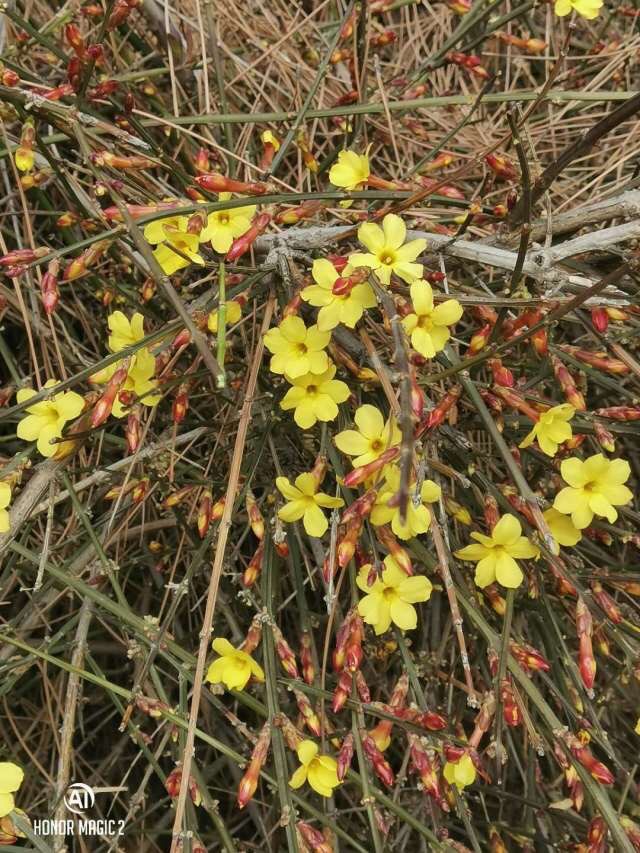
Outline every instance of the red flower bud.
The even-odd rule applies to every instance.
[[[248,251],[257,238],[267,227],[271,220],[271,215],[267,213],[263,213],[255,215],[251,226],[246,233],[234,240],[226,256],[227,261],[233,261],[237,260]]]
[[[198,185],[206,190],[214,192],[229,192],[253,195],[260,195],[266,193],[269,187],[266,184],[257,182],[249,183],[231,179],[219,174],[206,174],[195,177],[195,180]]]

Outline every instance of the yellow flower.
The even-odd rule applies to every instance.
[[[337,774],[337,762],[327,755],[319,754],[317,745],[312,740],[302,740],[297,748],[297,754],[301,765],[293,774],[289,782],[290,786],[295,789],[300,788],[307,780],[312,789],[324,797],[332,797],[332,790],[341,784]]]
[[[35,156],[34,152],[31,148],[19,145],[14,152],[14,161],[17,169],[23,172],[29,172],[34,166],[35,160]]]
[[[189,266],[190,262],[200,265],[204,265],[204,261],[197,250],[202,236],[187,232],[188,216],[171,216],[149,223],[144,229],[144,236],[150,244],[158,244],[153,254],[165,274],[170,275],[179,270]]]
[[[364,222],[358,230],[358,238],[370,253],[356,253],[350,256],[349,262],[352,267],[367,267],[374,271],[381,282],[385,285],[389,285],[392,272],[405,281],[411,283],[423,275],[423,265],[413,262],[426,246],[426,240],[421,238],[405,244],[406,228],[404,221],[396,214],[388,214],[384,217],[382,228],[374,223]]]
[[[334,379],[336,368],[334,364],[330,363],[329,368],[322,374],[307,373],[292,380],[292,386],[279,405],[285,411],[294,409],[294,420],[301,429],[307,429],[311,427],[318,421],[326,422],[334,420],[338,414],[338,404],[346,401],[350,394],[349,388],[344,382]]]
[[[392,531],[401,539],[406,540],[428,531],[431,521],[430,510],[423,504],[436,502],[441,497],[441,488],[431,480],[424,480],[420,492],[421,502],[416,505],[414,501],[415,484],[410,487],[409,498],[407,505],[405,522],[401,523],[399,506],[394,504],[400,485],[400,469],[394,465],[389,465],[385,470],[385,481],[378,494],[371,515],[371,522],[375,526],[391,523]]]
[[[634,730],[636,734],[640,735],[640,717],[639,717],[635,728]]]
[[[14,810],[14,794],[20,787],[24,778],[24,773],[22,769],[14,763],[8,762],[0,762],[0,818],[4,817]]]
[[[476,562],[475,582],[478,587],[483,588],[497,581],[503,586],[509,588],[517,588],[523,581],[523,574],[516,560],[538,557],[538,549],[525,537],[521,535],[522,529],[519,521],[511,513],[502,516],[489,536],[476,532],[471,532],[471,538],[475,539],[478,544],[471,544],[455,552],[455,556],[463,560]]]
[[[358,190],[367,184],[370,173],[369,160],[367,154],[359,155],[353,151],[347,150],[343,150],[338,155],[338,160],[331,168],[329,174],[329,181],[335,186],[343,188],[348,191]]]
[[[564,515],[552,507],[542,514],[554,538],[560,546],[571,547],[575,546],[582,537],[580,532],[573,523],[570,516]]]
[[[268,144],[272,146],[274,151],[277,152],[280,147],[280,142],[278,138],[269,130],[264,130],[261,135],[261,141],[266,145]]]
[[[108,343],[109,349],[113,352],[117,352],[123,349],[134,345],[144,338],[144,318],[142,314],[138,312],[134,313],[130,321],[122,311],[116,311],[107,318],[108,327],[111,333],[108,339]]]
[[[529,447],[537,439],[541,451],[552,458],[556,453],[559,445],[572,438],[572,429],[569,422],[575,413],[574,407],[569,404],[562,404],[553,407],[541,414],[538,421],[518,447],[523,448]]]
[[[341,323],[350,328],[354,328],[366,309],[375,307],[376,299],[370,284],[365,282],[356,285],[345,295],[334,294],[332,290],[334,284],[340,276],[331,262],[324,258],[314,260],[312,267],[312,275],[316,284],[305,287],[301,292],[302,299],[311,305],[320,308],[317,318],[318,329],[325,331],[331,330]],[[349,275],[350,268],[346,267],[343,271],[344,278]]]
[[[220,657],[210,664],[206,673],[205,680],[212,683],[222,683],[230,690],[243,690],[252,676],[256,681],[263,682],[265,678],[263,670],[253,659],[250,655],[241,650],[234,648],[226,638],[214,638],[212,648]]]
[[[218,210],[209,214],[205,228],[200,233],[199,238],[200,242],[210,242],[214,250],[220,254],[226,254],[230,248],[233,240],[243,235],[251,226],[251,222],[256,210],[256,205],[249,205],[225,210]],[[218,195],[218,201],[228,201],[231,197],[231,193],[223,192]]]
[[[6,533],[10,528],[10,523],[9,514],[6,508],[9,506],[11,498],[11,488],[7,482],[0,482],[0,533]]]
[[[367,585],[368,576],[371,570],[371,565],[362,566],[356,580],[358,587],[367,594],[359,601],[358,612],[365,622],[373,626],[377,636],[388,630],[392,622],[404,631],[417,628],[417,615],[414,603],[428,601],[432,591],[432,583],[424,576],[408,576],[400,567],[392,556],[388,555],[384,560],[384,567],[381,577],[376,579],[371,586]]]
[[[143,231],[145,239],[151,244],[156,245],[164,242],[167,238],[165,229],[176,230],[186,232],[188,223],[188,216],[175,215],[152,221],[145,226]]]
[[[226,301],[226,326],[228,327],[234,325],[241,319],[242,313],[242,307],[238,301],[234,300]],[[216,334],[218,330],[218,310],[214,310],[209,313],[207,324],[209,331]]]
[[[278,511],[278,517],[285,522],[293,522],[302,518],[305,530],[309,536],[320,537],[327,531],[328,522],[320,507],[333,508],[344,506],[344,501],[340,498],[335,498],[318,491],[319,485],[316,478],[310,473],[302,473],[295,479],[295,486],[291,484],[287,477],[277,477],[276,486],[283,496],[288,502]]]
[[[151,407],[156,406],[162,397],[158,392],[158,384],[154,377],[156,366],[155,358],[148,348],[144,347],[137,351],[131,361],[127,377],[121,388],[122,392],[133,392],[142,404]],[[99,384],[106,384],[111,378],[122,362],[121,361],[110,365],[90,377],[90,381]],[[128,408],[121,402],[117,394],[111,411],[115,417],[120,418],[128,414]]]
[[[603,0],[556,0],[554,10],[556,15],[561,16],[566,16],[574,9],[578,14],[586,19],[591,20],[595,19],[603,5]]]
[[[425,358],[432,358],[443,349],[450,337],[449,327],[458,322],[462,316],[463,310],[459,302],[454,299],[448,300],[434,308],[433,292],[429,283],[423,280],[412,282],[410,290],[414,311],[401,320],[405,330],[411,338],[411,343],[414,349]]]
[[[27,441],[37,441],[38,450],[44,457],[51,457],[56,453],[59,445],[51,443],[52,439],[61,438],[64,427],[67,422],[79,416],[84,408],[84,398],[73,391],[64,391],[47,400],[42,400],[26,408],[27,414],[19,423],[17,429],[17,436],[21,439]],[[23,403],[37,393],[33,388],[22,388],[17,393],[17,403]],[[44,388],[51,389],[60,383],[52,379],[46,382]]]
[[[285,374],[288,379],[294,379],[308,373],[321,374],[328,370],[330,361],[325,351],[332,334],[327,331],[319,331],[317,324],[307,328],[303,320],[296,316],[286,316],[278,327],[270,329],[264,336],[264,344],[273,355],[270,362],[271,371],[278,374]]]
[[[633,494],[624,484],[630,476],[630,467],[627,461],[620,459],[608,460],[599,452],[583,461],[575,457],[563,461],[561,465],[561,474],[568,486],[562,489],[556,496],[553,507],[561,513],[571,515],[573,523],[580,530],[589,526],[594,515],[606,517],[610,523],[614,523],[618,516],[615,506],[625,505],[632,500]]]
[[[381,412],[374,406],[366,404],[356,410],[354,418],[358,430],[345,430],[337,434],[334,440],[337,447],[345,454],[355,457],[352,461],[353,467],[359,467],[367,464],[375,460],[386,450],[399,444],[401,440],[401,434],[392,415],[385,423]]]
[[[199,235],[177,230],[174,231],[167,229],[167,239],[154,250],[153,254],[165,274],[170,276],[175,272],[189,266],[191,262],[204,267],[204,260],[198,252],[199,240]]]
[[[476,770],[471,758],[468,754],[464,754],[457,762],[446,761],[443,771],[444,779],[451,785],[455,784],[459,791],[463,790],[467,786],[473,784],[476,778]]]

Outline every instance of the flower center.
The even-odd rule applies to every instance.
[[[431,331],[433,327],[433,322],[430,315],[419,315],[418,318],[417,326],[422,329],[426,331]]]
[[[308,385],[306,391],[307,389],[307,394],[311,396],[315,396],[318,392],[318,389],[316,385]]]
[[[306,344],[302,343],[298,343],[296,346],[296,351],[301,355],[306,355],[308,351]]]
[[[397,597],[396,589],[392,587],[388,587],[384,589],[382,594],[385,601],[389,603]]]
[[[370,449],[375,452],[379,451],[383,448],[383,444],[381,440],[379,439],[375,439],[371,442],[370,447]]]
[[[220,213],[219,216],[218,220],[221,225],[227,225],[229,222],[229,214],[227,213]]]
[[[382,264],[386,266],[390,266],[394,264],[396,260],[396,254],[390,250],[387,249],[382,251],[378,257]]]

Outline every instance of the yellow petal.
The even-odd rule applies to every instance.
[[[502,516],[492,531],[492,538],[495,543],[507,546],[515,542],[521,536],[522,530],[520,523],[512,514],[507,514]]]
[[[14,796],[10,793],[0,793],[0,818],[4,817],[14,810]]]
[[[322,537],[328,528],[328,522],[323,512],[314,502],[307,505],[304,515],[303,522],[305,530],[309,536],[318,538]]]
[[[24,771],[17,764],[10,762],[0,762],[0,793],[4,794],[17,791],[20,787],[24,778]]]

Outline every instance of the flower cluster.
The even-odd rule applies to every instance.
[[[159,403],[158,383],[155,378],[156,366],[155,359],[148,347],[138,347],[129,361],[126,376],[120,385],[112,403],[111,413],[118,418],[124,417],[127,413],[128,406],[133,397],[148,407],[153,407]],[[117,353],[127,348],[136,346],[145,336],[143,316],[137,312],[129,320],[123,312],[117,310],[108,317],[108,326],[110,333],[108,340],[108,346],[112,353]],[[91,376],[91,381],[101,385],[109,383],[122,365],[123,361],[117,361]]]
[[[199,250],[201,244],[208,244],[216,253],[224,255],[230,250],[235,239],[249,232],[256,209],[255,205],[242,206],[213,211],[207,215],[191,217],[183,215],[168,216],[150,222],[144,229],[144,236],[148,242],[156,247],[152,253],[165,274],[170,275],[193,264],[204,267],[205,261]],[[232,196],[230,192],[219,192],[218,202],[229,201]]]

